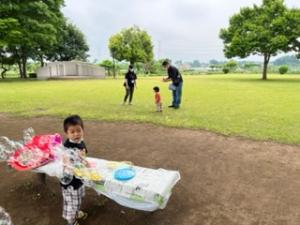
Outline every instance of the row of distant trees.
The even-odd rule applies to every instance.
[[[190,66],[192,68],[196,68],[205,67],[209,65],[213,66],[214,65],[223,65],[229,62],[235,62],[241,67],[246,67],[259,66],[262,64],[261,63],[257,61],[241,60],[236,60],[230,59],[232,60],[221,61],[215,59],[209,60],[209,62],[202,62],[198,60],[186,61],[179,60],[175,61],[176,66],[181,66],[186,64]],[[296,67],[300,67],[300,59],[295,55],[286,55],[284,56],[278,57],[278,58],[271,62],[271,64],[276,66],[287,65]]]
[[[162,66],[162,62],[166,59],[161,59],[159,60],[152,60],[149,62],[145,63],[137,62],[134,64],[135,68],[138,72],[138,73],[142,73],[147,75],[151,75],[152,74],[157,75],[164,74],[165,72]],[[97,64],[105,68],[107,75],[110,76],[116,77],[117,74],[124,73],[127,69],[128,71],[128,66],[132,63],[122,61],[122,62],[110,60],[111,59],[106,59]]]
[[[220,61],[214,59],[207,62],[201,62],[198,60],[188,61],[184,61],[180,60],[173,62],[179,69],[188,74],[218,73],[260,73],[264,65],[260,62],[254,61],[238,61],[234,60]],[[270,63],[269,67],[269,71],[273,73],[279,73],[284,74],[288,72],[300,74],[300,60],[295,57],[297,56],[288,56],[290,55],[281,57]],[[124,61],[120,62],[116,60],[114,64],[111,59],[107,59],[100,62],[99,65],[105,68],[108,76],[114,76],[114,66],[116,74],[124,73],[128,68],[129,62]],[[165,72],[161,66],[163,59],[158,60],[153,60],[146,69],[143,63],[136,63],[135,66],[139,73],[152,74],[158,75],[160,74],[164,74]]]
[[[87,53],[89,49],[84,36],[80,30],[74,25],[69,22],[63,15],[61,11],[64,1],[62,0],[35,0],[27,1],[11,0],[4,4],[0,4],[0,65],[2,79],[5,75],[12,65],[17,65],[21,79],[27,77],[27,72],[28,62],[37,61],[42,65],[47,61],[67,61],[75,59],[82,60],[86,60],[88,56]]]

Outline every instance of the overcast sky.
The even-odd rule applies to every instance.
[[[224,59],[222,48],[222,41],[217,37],[221,28],[228,26],[228,20],[231,15],[239,11],[240,7],[252,5],[255,3],[260,4],[261,0],[211,0],[207,1],[195,0],[114,0],[107,1],[93,0],[78,1],[80,0],[65,0],[66,5],[63,11],[65,15],[70,21],[78,26],[85,35],[90,48],[91,60],[95,59],[100,60],[110,57],[108,47],[108,39],[114,34],[125,28],[136,25],[147,31],[151,35],[154,46],[155,58],[170,58],[173,60],[192,60],[197,59],[204,62],[212,59],[216,59],[220,60]],[[290,7],[300,7],[300,0],[286,0],[286,4]]]

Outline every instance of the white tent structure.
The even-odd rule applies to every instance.
[[[97,66],[93,64],[77,61],[65,61],[61,62],[53,62],[45,64],[45,66],[38,69],[37,72],[37,78],[40,79],[49,79],[70,78],[105,78],[105,69],[99,66]]]

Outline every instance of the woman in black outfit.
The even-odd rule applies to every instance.
[[[125,80],[124,85],[126,92],[124,99],[123,105],[124,103],[125,105],[129,96],[129,103],[127,104],[131,105],[132,100],[134,91],[134,89],[136,86],[136,81],[137,77],[133,69],[133,67],[134,66],[130,65],[129,66],[128,72],[125,75]]]

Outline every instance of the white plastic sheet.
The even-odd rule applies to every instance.
[[[94,165],[99,174],[101,175],[102,179],[98,181],[85,180],[85,185],[94,189],[97,193],[102,194],[115,201],[119,204],[134,209],[146,211],[153,211],[165,208],[171,195],[171,192],[176,183],[180,180],[180,175],[178,171],[172,171],[161,169],[156,170],[152,169],[135,166],[133,168],[137,174],[133,179],[126,181],[119,181],[114,178],[114,171],[117,169],[110,166],[115,162],[94,158],[87,158],[87,161]],[[62,164],[57,161],[54,161],[35,170],[35,172],[44,173],[50,176],[61,178],[63,173]]]

